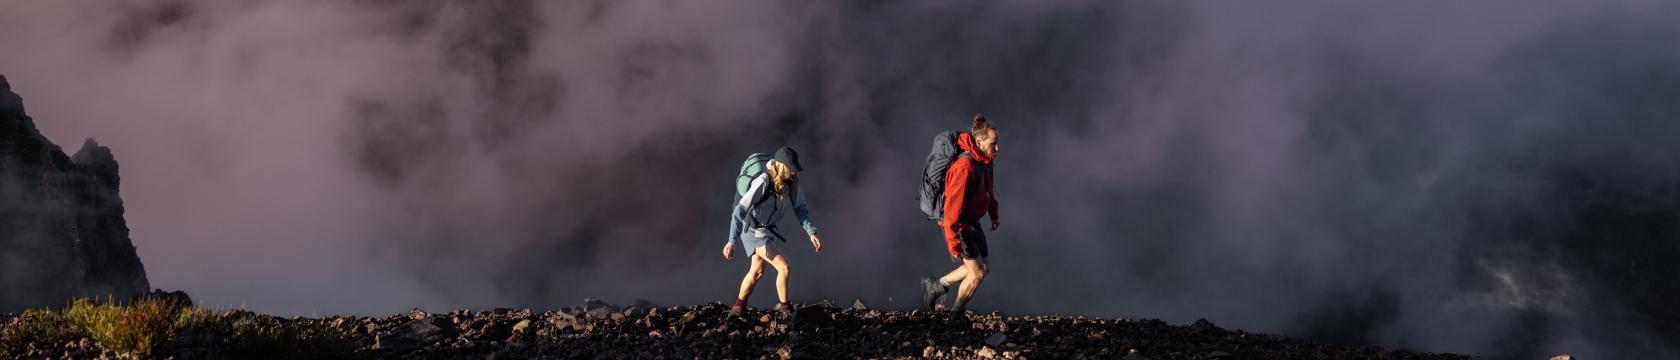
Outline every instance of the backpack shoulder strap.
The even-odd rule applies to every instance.
[[[753,181],[757,181],[761,177],[765,183],[759,186],[767,187],[758,198],[750,202],[754,207],[774,196],[773,189],[767,188],[773,186],[769,183],[773,180],[768,178],[768,173],[760,173],[759,175],[755,176]]]
[[[758,221],[757,217],[750,213],[746,214],[749,229],[764,229],[776,239],[786,242],[787,240],[778,233],[775,224],[765,224]],[[749,202],[754,208],[775,196],[771,189],[766,188],[757,199]],[[767,182],[771,181],[766,173],[761,173],[753,178],[753,181],[761,181],[766,182],[759,185],[761,187],[767,187],[772,186]]]
[[[975,162],[975,166],[977,170],[982,171],[988,172],[992,170],[992,164],[988,164],[980,163],[968,152],[965,151],[958,155],[958,157],[968,158],[971,161]]]

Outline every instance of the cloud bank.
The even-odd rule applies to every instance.
[[[920,219],[911,199],[921,156],[937,131],[962,128],[975,112],[999,122],[1004,142],[997,173],[1003,225],[992,237],[995,271],[970,307],[981,310],[1164,319],[1183,324],[1204,317],[1227,328],[1502,358],[1532,358],[1566,352],[1587,357],[1673,356],[1680,315],[1669,306],[1680,284],[1675,215],[1679,209],[1680,101],[1680,6],[1636,1],[1584,4],[1560,2],[1349,4],[1331,1],[1282,3],[861,1],[800,3],[724,1],[405,2],[6,2],[0,16],[0,67],[49,139],[97,138],[121,161],[129,226],[155,287],[188,289],[196,299],[280,314],[386,314],[410,308],[560,307],[591,295],[622,303],[640,297],[667,304],[729,300],[746,265],[720,257],[732,174],[746,153],[793,145],[811,171],[802,174],[827,249],[789,242],[795,301],[860,298],[877,307],[909,308],[916,277],[949,270],[936,227]],[[774,291],[762,285],[753,303],[767,306]]]

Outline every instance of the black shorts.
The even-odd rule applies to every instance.
[[[962,259],[980,259],[989,257],[989,251],[986,237],[982,229],[978,226],[974,226],[975,231],[959,231],[959,238],[961,242],[959,248],[960,252],[958,256]]]

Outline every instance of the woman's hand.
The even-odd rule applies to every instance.
[[[815,251],[820,252],[822,245],[819,238],[814,234],[813,234],[809,236],[815,248]]]
[[[726,259],[732,259],[733,253],[735,249],[735,246],[733,242],[726,244],[723,250],[723,254]]]

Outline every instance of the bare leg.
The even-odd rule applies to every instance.
[[[968,278],[969,270],[966,265],[959,265],[958,267],[946,275],[938,279],[945,282],[943,283],[957,285],[959,289],[959,294],[964,280]]]
[[[966,262],[970,260],[965,260],[965,264],[958,267],[943,277],[941,279],[950,284],[960,284],[967,278],[968,270]]]
[[[973,296],[977,290],[978,286],[989,272],[989,263],[987,258],[982,258],[977,260],[971,259],[964,259],[963,266],[955,271],[951,275],[947,275],[947,282],[955,282],[949,280],[952,275],[958,275],[959,271],[962,276],[960,285],[955,303],[955,308],[965,308],[967,303]]]
[[[788,289],[789,267],[787,260],[775,245],[774,243],[769,243],[755,251],[754,257],[762,260],[754,260],[759,261],[767,262],[778,271],[777,284],[777,289],[780,302],[784,303],[788,302]]]
[[[743,281],[737,299],[747,299],[751,294],[755,288],[756,284],[763,274],[765,262],[755,254],[749,257],[750,268]]]

